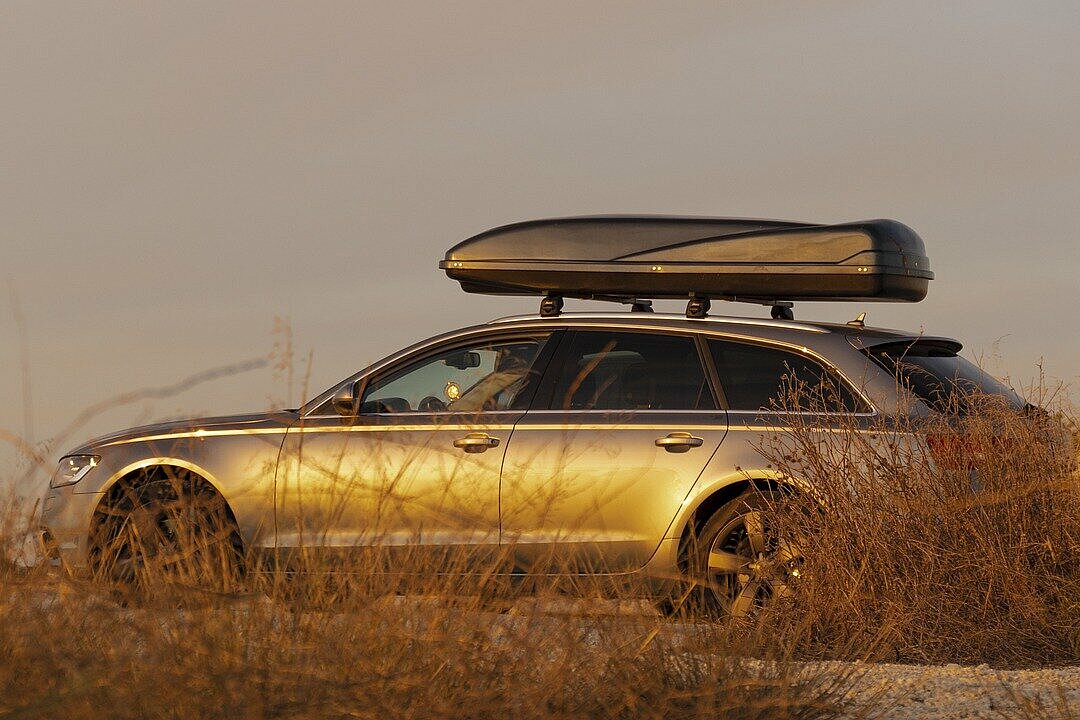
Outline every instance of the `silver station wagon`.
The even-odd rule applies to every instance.
[[[753,497],[755,490],[793,483],[772,470],[757,448],[763,434],[786,432],[797,410],[778,402],[795,380],[825,400],[808,418],[819,428],[868,427],[884,418],[929,416],[943,409],[951,387],[976,389],[1020,402],[1011,391],[959,356],[957,341],[865,326],[861,318],[848,324],[797,322],[791,319],[793,302],[805,299],[918,300],[931,276],[919,237],[899,223],[876,221],[839,226],[699,218],[591,217],[517,224],[487,232],[453,248],[440,265],[468,291],[540,295],[540,315],[499,319],[422,341],[354,374],[296,410],[168,423],[124,431],[86,443],[61,459],[44,504],[43,530],[55,561],[74,573],[105,575],[116,583],[135,582],[146,563],[175,561],[184,539],[227,549],[222,558],[282,558],[299,549],[338,557],[375,547],[439,553],[449,548],[507,550],[507,572],[686,578],[710,589],[713,603],[736,615],[786,588],[790,566],[784,562],[761,562],[779,551],[768,542]],[[709,316],[710,300],[745,300],[772,305],[775,320]],[[625,301],[630,311],[562,313],[563,296]],[[689,301],[686,315],[652,313],[645,298],[682,297]]]

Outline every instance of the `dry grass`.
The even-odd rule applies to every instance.
[[[851,427],[823,434],[813,422],[796,422],[787,434],[762,439],[762,451],[783,474],[805,479],[815,491],[774,506],[773,525],[804,551],[795,600],[801,622],[810,623],[815,630],[792,641],[810,641],[798,651],[809,656],[843,657],[855,648],[880,658],[925,663],[987,663],[997,666],[1039,666],[1080,662],[1080,483],[1075,472],[1076,456],[1062,444],[1070,425],[1067,413],[1014,412],[992,398],[971,398],[976,410],[961,419],[925,421],[916,428],[880,423],[868,430]],[[921,451],[908,432],[915,429],[933,439],[937,462]],[[773,612],[771,620],[782,634],[791,622],[791,613]]]
[[[448,573],[359,575],[346,591],[338,576],[309,566],[303,574],[270,574],[261,588],[223,595],[172,588],[175,594],[156,593],[129,607],[119,606],[100,585],[56,579],[43,569],[24,571],[4,568],[0,598],[0,716],[88,718],[211,717],[266,718],[577,718],[817,718],[837,716],[847,705],[841,698],[850,679],[834,674],[812,676],[785,662],[744,659],[754,648],[707,624],[670,624],[636,603],[572,598],[532,587],[527,598],[493,575]]]

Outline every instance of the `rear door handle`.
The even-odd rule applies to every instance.
[[[703,444],[703,439],[695,436],[687,432],[672,432],[666,436],[655,440],[655,445],[664,448],[667,452],[678,453],[687,452],[690,448],[699,447]]]
[[[500,442],[498,438],[492,437],[482,432],[470,433],[464,437],[453,441],[454,447],[461,449],[468,453],[481,453],[492,447],[496,447]]]

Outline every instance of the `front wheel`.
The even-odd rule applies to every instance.
[[[242,544],[234,522],[223,498],[207,483],[187,472],[161,469],[153,472],[145,481],[126,488],[100,511],[94,542],[96,573],[120,598],[145,597],[186,588],[196,588],[214,593],[231,593],[239,589],[243,565]]]

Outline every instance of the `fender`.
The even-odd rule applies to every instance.
[[[172,466],[184,469],[198,476],[213,487],[216,492],[224,497],[218,480],[204,468],[192,462],[173,457],[153,457],[140,460],[124,466],[105,481],[98,492],[102,495],[107,495],[116,484],[137,471],[156,466]]]
[[[700,480],[691,491],[671,526],[665,539],[681,539],[687,528],[703,504],[717,495],[738,485],[747,487],[751,485],[770,484],[793,489],[816,497],[816,493],[810,484],[803,479],[786,475],[773,468],[756,468],[751,470],[743,469],[733,469],[729,472]]]

